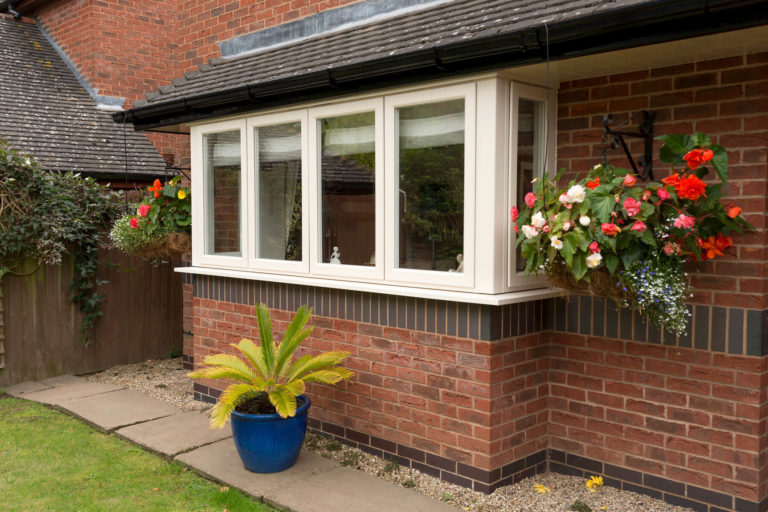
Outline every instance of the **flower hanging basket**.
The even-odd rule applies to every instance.
[[[619,300],[630,297],[628,293],[621,284],[616,276],[612,276],[605,267],[589,271],[589,282],[585,279],[577,280],[567,265],[561,260],[556,260],[546,268],[545,272],[546,280],[553,286],[576,294],[600,296]]]
[[[191,239],[189,234],[181,232],[173,232],[167,234],[159,240],[142,246],[136,249],[136,254],[146,258],[170,258],[190,251],[191,247]]]

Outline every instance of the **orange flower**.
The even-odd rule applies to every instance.
[[[666,178],[662,179],[662,183],[665,185],[677,186],[680,180],[679,174],[677,172]]]
[[[712,259],[718,256],[723,256],[723,251],[734,244],[730,236],[724,236],[718,233],[716,236],[711,236],[706,239],[698,239],[697,243],[702,250],[702,260]]]
[[[595,180],[592,180],[588,181],[586,186],[591,190],[599,186],[600,186],[600,178],[596,176]]]
[[[697,169],[699,165],[705,163],[706,161],[703,155],[704,151],[700,149],[695,149],[690,151],[683,156],[683,160],[687,162],[689,169],[693,170]],[[709,151],[708,155],[713,152]]]
[[[679,181],[675,187],[678,196],[682,198],[694,201],[698,200],[702,196],[706,196],[705,192],[706,186],[702,180],[693,175],[688,175]]]
[[[734,218],[740,215],[740,214],[742,210],[740,207],[735,206],[731,206],[728,210],[726,215],[730,218]]]
[[[164,187],[159,179],[157,179],[153,182],[153,186],[147,188],[150,192],[154,192],[154,196],[155,198],[159,198],[161,194],[160,193]]]

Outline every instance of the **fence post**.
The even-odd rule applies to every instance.
[[[0,275],[0,371],[2,371],[5,367],[4,332],[4,318],[3,295],[3,289],[2,285],[3,277],[4,276]]]

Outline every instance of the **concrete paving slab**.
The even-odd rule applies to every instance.
[[[397,511],[420,512],[457,512],[455,507],[405,488],[394,485],[358,470],[338,466],[333,470],[324,472],[300,483],[292,482],[288,485],[276,488],[268,492],[263,499],[267,503],[297,512],[325,512],[329,510],[336,512],[386,512]]]
[[[23,395],[24,399],[52,405],[59,405],[69,401],[116,391],[124,389],[122,387],[106,384],[84,381],[66,385],[62,385],[36,392],[30,392]]]
[[[95,426],[109,432],[117,428],[172,415],[178,413],[179,409],[168,404],[137,392],[126,390],[119,390],[111,392],[58,403],[59,407]]]
[[[211,430],[209,426],[209,418],[201,414],[192,412],[181,412],[173,415],[119,429],[114,433],[150,450],[167,456],[171,456],[225,439],[232,435],[229,423],[223,428]]]
[[[238,455],[232,439],[226,439],[177,456],[175,459],[188,465],[207,477],[219,481],[248,493],[260,499],[268,493],[287,486],[307,481],[320,474],[330,471],[339,466],[335,463],[318,455],[302,450],[296,465],[283,472],[271,474],[260,474],[251,472],[245,469]],[[342,485],[347,486],[344,482],[336,481],[334,487]],[[328,492],[327,488],[322,492]]]
[[[16,397],[20,397],[26,393],[38,392],[44,390],[51,388],[38,382],[31,381],[27,381],[9,387],[5,389],[6,394]]]
[[[38,381],[41,384],[51,387],[56,387],[69,385],[87,382],[86,379],[67,374]]]

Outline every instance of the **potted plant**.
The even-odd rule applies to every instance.
[[[233,436],[237,450],[246,469],[259,473],[272,473],[288,469],[296,462],[306,433],[308,410],[312,401],[304,394],[306,382],[335,384],[355,374],[351,370],[338,366],[350,353],[339,351],[326,352],[318,355],[305,355],[294,361],[293,354],[299,346],[312,332],[312,327],[305,327],[311,312],[302,305],[287,328],[282,342],[277,347],[272,336],[271,318],[265,305],[257,307],[257,319],[260,336],[260,346],[245,338],[237,344],[230,344],[243,355],[219,354],[204,357],[204,367],[187,375],[196,379],[229,379],[236,381],[224,390],[211,413],[210,428],[222,427],[231,416]]]
[[[684,334],[689,314],[684,302],[690,295],[684,264],[717,258],[732,244],[731,233],[740,233],[752,227],[741,217],[741,208],[723,201],[727,181],[728,161],[725,149],[714,143],[703,132],[692,135],[668,135],[658,138],[664,142],[659,155],[661,161],[673,165],[672,173],[659,182],[640,182],[631,172],[605,164],[596,165],[583,180],[570,182],[566,189],[557,189],[561,175],[536,181],[533,191],[526,194],[523,210],[512,209],[520,255],[526,260],[525,273],[543,272],[551,284],[572,291],[614,297],[623,306],[637,309],[656,325],[676,334]],[[710,165],[716,171],[720,183],[707,184],[703,181]],[[685,167],[675,172],[675,166]]]
[[[191,211],[190,188],[181,186],[181,176],[176,176],[164,185],[157,178],[151,187],[148,187],[149,194],[135,207],[135,213],[127,213],[116,220],[110,234],[111,239],[118,248],[127,253],[134,254],[149,258],[164,258],[187,252],[190,248]]]

